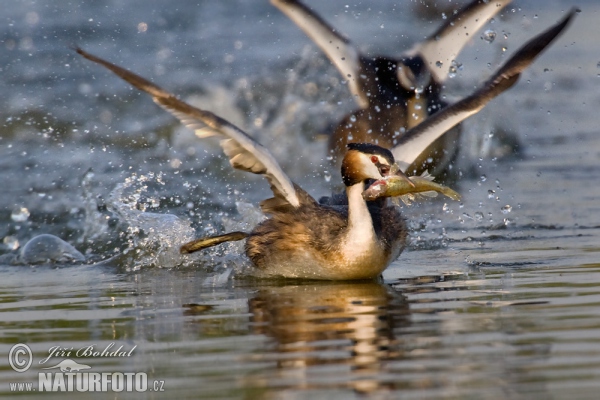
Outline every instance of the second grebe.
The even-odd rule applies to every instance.
[[[329,137],[328,149],[336,164],[340,162],[348,142],[364,142],[375,143],[390,149],[404,133],[447,105],[440,96],[443,85],[460,51],[482,26],[512,0],[496,0],[492,1],[474,0],[457,12],[450,14],[441,27],[432,35],[398,57],[382,56],[369,56],[359,51],[355,45],[299,0],[271,0],[272,4],[293,21],[325,54],[341,73],[359,107],[348,114],[336,124]],[[443,171],[457,156],[460,127],[456,127],[433,142],[417,159],[415,165],[418,174],[426,170],[436,175]]]
[[[456,56],[481,27],[512,0],[474,0],[448,17],[442,26],[432,35],[399,57],[367,56],[361,53],[352,42],[331,27],[318,15],[299,0],[270,0],[273,4],[301,28],[327,56],[348,83],[348,87],[359,107],[345,116],[336,126],[329,137],[329,152],[336,164],[340,162],[347,142],[372,142],[389,149],[407,141],[408,132],[447,106],[440,97],[443,84],[449,74]],[[411,173],[418,174],[427,171],[434,175],[442,173],[455,158],[458,151],[460,128],[455,126],[418,153],[407,155],[413,158],[409,168]],[[536,55],[551,42],[537,41],[545,44],[534,53],[521,53],[524,69]],[[541,34],[533,40],[544,39]],[[485,98],[479,98],[479,102],[487,102]]]

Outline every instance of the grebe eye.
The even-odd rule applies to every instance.
[[[379,161],[377,156],[371,156],[371,159],[372,163],[377,163]]]

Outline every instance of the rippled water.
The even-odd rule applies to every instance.
[[[463,195],[463,203],[430,202],[404,209],[411,226],[412,246],[386,271],[382,282],[327,283],[248,279],[249,267],[237,243],[183,260],[172,248],[196,233],[249,228],[262,218],[253,204],[268,195],[268,185],[239,172],[232,172],[214,142],[199,142],[150,101],[94,65],[75,57],[68,45],[76,44],[127,67],[244,127],[271,148],[291,176],[317,196],[330,192],[338,179],[323,158],[324,141],[314,137],[353,105],[337,74],[307,39],[265,1],[179,3],[95,1],[89,2],[14,1],[3,12],[1,29],[0,166],[0,275],[0,394],[11,395],[11,383],[37,382],[43,367],[70,358],[98,372],[146,372],[150,383],[164,381],[163,392],[143,392],[139,397],[265,398],[359,398],[365,394],[383,398],[597,398],[600,382],[600,192],[599,76],[596,30],[599,6],[591,0],[576,3],[582,10],[574,24],[524,75],[519,84],[466,123],[459,166],[463,176],[455,186]],[[458,74],[448,82],[449,97],[466,94],[524,41],[554,22],[575,4],[569,1],[519,2],[462,52]],[[324,16],[368,51],[395,53],[431,32],[440,22],[441,9],[430,20],[409,4],[331,2],[317,7]],[[45,232],[69,242],[89,260],[84,266],[63,261],[35,267],[20,260],[16,249]],[[130,357],[55,357],[42,365],[51,347],[105,349],[112,343],[132,351]],[[33,352],[32,368],[17,374],[6,361],[12,345],[26,343]],[[507,156],[516,142],[520,143],[518,155]],[[124,392],[107,394],[111,397],[130,397]]]

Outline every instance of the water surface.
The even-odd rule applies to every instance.
[[[3,11],[2,28],[0,121],[0,234],[2,241],[0,273],[0,394],[11,395],[10,383],[36,382],[50,348],[120,347],[134,349],[130,357],[71,358],[97,372],[144,372],[150,381],[164,381],[164,392],[139,392],[139,397],[265,398],[361,398],[364,394],[384,398],[502,399],[507,398],[596,398],[600,383],[600,199],[600,140],[597,111],[600,104],[596,34],[598,4],[582,0],[576,22],[523,76],[520,83],[465,124],[461,157],[457,166],[463,177],[454,185],[464,195],[461,203],[434,201],[403,209],[411,225],[411,245],[385,272],[382,282],[304,282],[247,279],[248,266],[238,243],[184,260],[172,249],[189,235],[250,228],[261,219],[255,204],[269,194],[268,184],[231,170],[215,142],[200,142],[150,101],[103,70],[75,56],[68,45],[76,44],[135,71],[184,97],[237,123],[269,147],[294,179],[317,197],[332,191],[338,179],[324,158],[324,143],[317,135],[354,106],[336,72],[313,45],[266,1],[176,3],[96,1],[88,2],[15,1]],[[441,9],[429,17],[416,12],[411,2],[351,3],[334,1],[318,6],[319,12],[368,52],[396,54],[433,31],[442,20]],[[488,76],[519,45],[563,16],[574,4],[568,1],[516,2],[488,28],[498,32],[493,44],[476,37],[461,55],[462,69],[448,83],[448,99],[462,96]],[[85,264],[15,265],[6,257],[34,236],[49,232],[71,243],[90,260]],[[12,345],[26,343],[33,352],[33,367],[19,375],[5,362]],[[106,397],[131,397],[122,391]],[[52,366],[68,357],[54,357]]]

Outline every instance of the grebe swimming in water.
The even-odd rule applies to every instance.
[[[395,146],[404,134],[447,105],[440,97],[440,92],[457,56],[466,44],[484,24],[507,5],[512,0],[475,0],[448,17],[443,25],[429,38],[398,57],[376,56],[365,56],[349,40],[327,24],[322,18],[299,0],[270,0],[273,4],[302,29],[325,54],[348,82],[348,86],[359,108],[349,113],[338,123],[329,136],[328,151],[338,165],[348,142],[363,142],[374,143],[387,148]],[[432,143],[416,157],[409,169],[411,173],[420,174],[427,170],[434,175],[442,173],[455,158],[458,151],[460,129],[458,125]]]
[[[373,144],[350,144],[342,162],[341,173],[346,187],[347,205],[321,205],[288,178],[270,152],[237,127],[210,112],[191,106],[143,78],[80,49],[75,49],[82,56],[107,68],[129,83],[152,96],[155,102],[178,118],[185,125],[195,130],[209,127],[225,138],[220,144],[234,168],[266,176],[275,197],[261,202],[261,209],[271,217],[260,224],[250,233],[236,232],[196,240],[182,245],[182,252],[192,252],[227,241],[246,239],[246,254],[256,267],[268,276],[338,280],[375,278],[399,256],[406,244],[407,232],[404,220],[397,209],[387,205],[383,198],[368,205],[362,196],[366,181],[389,175],[395,162],[404,170],[429,144],[455,125],[476,112],[495,96],[516,82],[521,72],[543,48],[559,34],[572,16],[573,12],[559,24],[535,38],[518,51],[483,87],[470,96],[432,116],[410,131],[402,143],[392,150],[400,154],[407,153],[398,159],[391,151]]]

